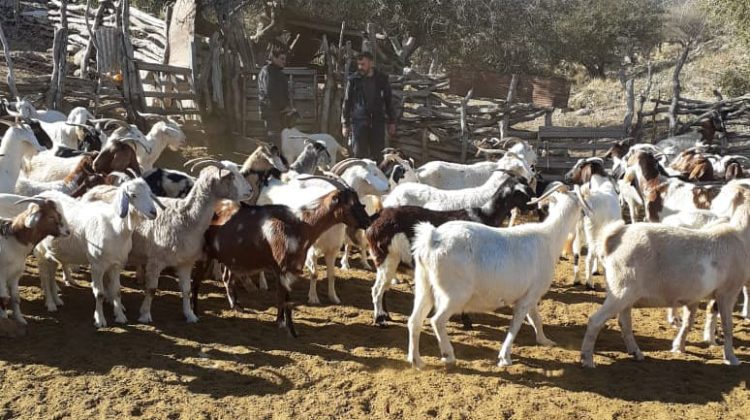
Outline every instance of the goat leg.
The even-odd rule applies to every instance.
[[[193,272],[192,278],[191,291],[191,305],[194,313],[198,314],[199,312],[197,302],[198,304],[198,297],[200,286],[207,272],[208,263],[204,261],[198,261]]]
[[[463,329],[467,331],[473,330],[473,322],[469,315],[466,313],[462,312],[460,316],[461,316],[461,320],[463,325]]]

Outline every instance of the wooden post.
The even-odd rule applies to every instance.
[[[362,51],[368,51],[372,54],[373,58],[373,64],[376,64],[377,54],[377,43],[375,25],[372,23],[367,23],[366,28],[366,33],[362,43]]]
[[[326,69],[326,77],[320,115],[320,132],[327,133],[328,131],[329,118],[335,80],[334,67],[334,61],[332,57],[331,49],[326,34],[323,34],[322,41],[323,56]]]
[[[420,163],[425,163],[429,161],[429,152],[428,148],[429,136],[429,131],[427,128],[423,128],[422,132],[421,145],[421,150],[422,154],[421,158],[422,162]]]
[[[638,109],[636,113],[636,122],[634,127],[630,134],[631,136],[636,138],[636,142],[642,135],[643,121],[643,112],[644,106],[646,101],[650,95],[651,90],[652,86],[652,65],[650,61],[648,64],[648,69],[647,84],[644,90],[641,90],[639,96],[639,105]]]
[[[55,29],[53,45],[53,70],[50,81],[50,86],[47,95],[47,107],[51,109],[62,109],[62,102],[64,94],[64,87],[67,64],[67,45],[68,35],[67,12],[67,0],[61,0],[60,5],[61,23],[61,27]]]
[[[677,113],[679,109],[679,100],[681,92],[681,86],[679,77],[682,69],[688,57],[691,46],[691,42],[686,42],[683,46],[683,50],[676,64],[672,77],[672,85],[673,95],[668,114],[669,120],[669,135],[672,136],[676,135],[678,128],[678,120]]]
[[[553,124],[553,120],[552,120],[554,109],[550,109],[545,112],[545,121],[544,123],[546,127],[551,127]]]
[[[469,135],[469,130],[467,122],[467,115],[466,108],[473,94],[473,89],[470,89],[465,97],[461,100],[460,107],[460,118],[461,140],[461,163],[465,163],[466,161],[468,147]]]
[[[620,81],[625,91],[626,103],[626,112],[623,121],[624,135],[627,136],[632,132],[632,123],[635,109],[634,81],[632,77],[626,79],[625,73],[623,69],[620,69],[619,76]]]
[[[515,96],[518,80],[518,75],[514,73],[512,76],[509,88],[503,113],[503,117],[499,129],[500,127],[501,140],[502,140],[509,127],[510,114],[510,110]]]
[[[13,98],[18,98],[19,96],[15,83],[15,78],[12,59],[8,42],[6,38],[1,23],[0,26],[0,41],[2,44],[3,50],[8,68],[7,81],[9,88],[10,93]]]

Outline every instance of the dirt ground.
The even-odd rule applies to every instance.
[[[153,309],[154,325],[131,324],[96,330],[93,326],[94,301],[84,273],[77,276],[80,288],[63,287],[64,306],[55,314],[46,313],[32,259],[22,283],[22,306],[29,322],[25,337],[0,340],[0,418],[309,418],[538,418],[746,418],[750,412],[750,323],[736,317],[735,344],[742,366],[733,368],[721,364],[721,349],[701,344],[698,328],[688,336],[687,355],[668,352],[675,330],[665,324],[662,310],[634,310],[635,335],[648,359],[639,363],[628,359],[615,321],[610,321],[599,337],[595,359],[599,368],[584,371],[577,362],[587,317],[604,301],[600,277],[596,293],[569,286],[570,262],[559,263],[554,284],[540,304],[547,335],[559,345],[546,349],[535,344],[531,327],[524,325],[513,349],[514,365],[508,368],[496,367],[497,352],[510,318],[508,309],[475,317],[474,331],[463,331],[459,323],[452,322],[449,331],[459,360],[456,367],[446,371],[439,363],[436,340],[429,328],[422,336],[422,353],[429,368],[416,372],[405,361],[407,341],[406,321],[413,301],[409,284],[397,285],[390,294],[389,305],[394,321],[386,330],[372,326],[370,290],[374,274],[358,269],[348,272],[337,271],[341,305],[327,305],[324,282],[318,286],[323,306],[307,306],[307,282],[296,284],[292,299],[301,303],[295,313],[300,337],[295,339],[275,327],[274,290],[240,295],[251,308],[247,314],[230,311],[218,283],[210,282],[199,300],[204,311],[198,324],[184,323],[174,279],[164,277]],[[124,279],[124,301],[131,321],[135,320],[142,296],[130,272]],[[106,311],[109,322],[114,322],[109,305]]]

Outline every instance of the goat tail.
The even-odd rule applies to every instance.
[[[437,228],[428,222],[420,222],[414,226],[414,230],[415,234],[412,245],[412,252],[414,257],[415,263],[426,263],[431,259],[429,255],[439,241],[438,237],[439,235],[436,230]]]

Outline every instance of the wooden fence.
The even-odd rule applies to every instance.
[[[199,98],[195,88],[193,77],[193,70],[189,68],[135,61],[135,66],[140,76],[142,95],[141,109],[147,113],[169,116],[179,115],[186,119],[190,119],[194,116],[200,116],[198,105]]]

